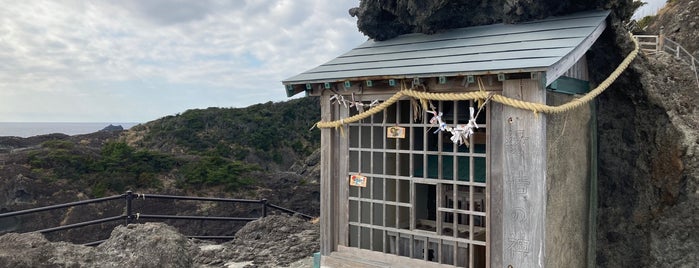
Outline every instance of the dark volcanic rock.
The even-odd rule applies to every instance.
[[[627,18],[631,16],[633,9],[630,0],[569,0],[565,1],[551,0],[462,0],[458,1],[442,0],[362,0],[359,7],[349,10],[350,14],[358,18],[357,24],[360,31],[369,37],[378,40],[386,40],[401,34],[412,33],[432,33],[447,29],[498,23],[516,23],[544,18],[554,15],[562,15],[592,9],[614,9],[618,16],[622,18]]]
[[[601,95],[598,103],[599,151],[597,263],[600,267],[692,267],[697,264],[696,254],[699,250],[699,224],[699,213],[699,159],[697,155],[699,135],[699,111],[696,106],[699,90],[688,66],[665,54],[653,55],[641,55],[607,92]]]
[[[101,130],[99,131],[105,131],[109,132],[116,131],[122,131],[125,129],[120,125],[113,125],[111,124],[105,127]]]

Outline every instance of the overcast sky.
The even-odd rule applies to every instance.
[[[643,0],[646,4],[638,9],[634,15],[633,18],[637,20],[638,20],[646,16],[654,15],[665,5],[666,1],[667,0]]]
[[[348,16],[348,9],[358,5],[358,0],[100,0],[27,1],[0,0],[0,122],[145,122],[194,108],[221,107],[243,107],[257,103],[287,99],[280,81],[331,59],[364,42],[366,38],[356,29],[356,19]]]
[[[221,107],[244,107],[255,103],[287,100],[281,80],[316,66],[364,42],[366,38],[356,29],[356,19],[348,16],[348,9],[358,5],[358,0],[235,0],[231,1],[203,0],[190,0],[38,1],[0,0],[0,122],[145,122],[194,108]]]

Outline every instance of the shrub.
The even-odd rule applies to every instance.
[[[215,186],[222,185],[230,190],[234,190],[240,187],[252,184],[253,180],[246,177],[249,172],[259,170],[258,166],[245,163],[240,161],[228,159],[216,156],[207,156],[195,161],[193,161],[183,166],[181,172],[184,177],[183,186],[190,185],[199,188],[205,186]]]

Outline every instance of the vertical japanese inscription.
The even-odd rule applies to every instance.
[[[502,225],[501,238],[502,244],[494,244],[502,250],[502,255],[494,255],[494,265],[501,267],[511,265],[515,267],[540,267],[544,264],[545,250],[544,243],[545,239],[546,193],[546,116],[503,105],[500,123],[502,136],[501,143],[502,156],[501,171]],[[541,80],[517,79],[503,81],[503,95],[508,97],[525,101],[540,103],[546,103],[546,93]]]
[[[514,257],[523,257],[530,253],[529,222],[529,205],[526,200],[531,182],[528,176],[529,172],[529,168],[527,160],[528,142],[529,138],[525,135],[525,130],[516,127],[520,118],[510,118],[508,133],[505,139],[506,160],[508,164],[506,183],[507,184],[505,193],[507,197],[512,202],[505,214],[510,217],[511,228],[506,229],[506,250]]]

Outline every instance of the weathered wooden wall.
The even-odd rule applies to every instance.
[[[589,199],[591,168],[591,139],[590,134],[591,106],[588,105],[567,113],[556,115],[552,115],[547,118],[547,188],[548,196],[546,212],[546,267],[583,267],[587,266]],[[548,105],[558,105],[572,100],[574,96],[557,93],[548,93],[547,100]]]

